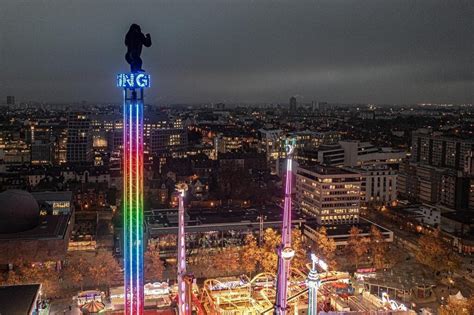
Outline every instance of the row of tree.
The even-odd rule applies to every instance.
[[[278,256],[277,249],[281,242],[281,235],[273,229],[269,228],[264,231],[261,245],[252,233],[247,235],[242,246],[238,247],[226,247],[219,249],[206,249],[188,260],[191,269],[204,274],[211,272],[217,275],[231,275],[241,272],[252,275],[258,272],[266,272],[275,273],[277,269]],[[381,231],[377,227],[372,226],[369,236],[361,236],[362,231],[356,227],[351,227],[348,244],[345,248],[345,257],[349,257],[349,262],[358,267],[364,257],[369,257],[375,268],[384,268],[388,262],[387,258],[388,246]],[[300,230],[292,230],[292,248],[296,251],[291,263],[292,267],[305,271],[305,265],[309,262],[309,254],[313,252],[326,261],[333,270],[337,268],[337,247],[333,238],[328,237],[326,228],[322,227],[318,230],[316,242],[311,245],[305,241]]]
[[[252,234],[248,234],[241,246],[233,246],[216,249],[205,249],[197,255],[190,259],[189,263],[190,270],[200,273],[217,275],[221,276],[232,275],[239,273],[244,273],[251,275],[261,271],[275,273],[277,269],[277,264],[278,258],[276,249],[281,244],[281,235],[274,230],[269,228],[264,231],[261,244]],[[307,253],[301,232],[295,229],[292,233],[292,247],[295,251],[295,256],[292,261],[292,266],[302,269],[307,261]]]
[[[365,256],[371,259],[372,263],[375,268],[384,268],[388,262],[387,253],[389,248],[381,231],[376,226],[372,225],[369,236],[363,236],[361,231],[358,227],[354,226],[350,229],[347,246],[343,249],[349,262],[353,264],[357,268]],[[318,231],[317,236],[317,240],[314,246],[313,251],[328,263],[330,267],[334,269],[337,268],[336,252],[337,248],[336,244],[333,238],[328,238],[326,227],[321,227]]]
[[[62,269],[57,271],[54,265],[50,266],[42,264],[32,264],[19,260],[14,263],[13,269],[0,276],[0,283],[11,285],[17,284],[38,283],[42,283],[45,294],[50,297],[59,296],[61,290],[74,289],[83,289],[84,285],[108,288],[113,285],[119,285],[123,283],[123,276],[121,267],[117,260],[109,251],[99,251],[95,253],[73,252],[69,252]],[[157,248],[151,246],[145,254],[145,279],[148,281],[154,281],[161,280],[163,275],[164,267]]]

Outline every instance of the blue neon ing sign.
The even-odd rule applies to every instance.
[[[139,88],[145,88],[150,87],[150,75],[142,73],[126,73],[124,74],[118,74],[117,77],[117,86],[119,87],[132,89]]]

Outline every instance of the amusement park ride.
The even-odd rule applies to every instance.
[[[124,276],[125,314],[143,315],[144,299],[143,264],[143,161],[143,123],[144,89],[150,86],[150,75],[142,73],[126,73],[117,75],[117,86],[123,89],[123,170],[124,174],[123,187],[124,247]]]
[[[312,267],[307,278],[302,271],[290,267],[290,262],[294,255],[294,251],[291,247],[291,222],[292,160],[295,147],[295,139],[288,139],[285,144],[287,152],[287,166],[282,229],[282,241],[277,251],[278,255],[278,271],[276,275],[269,273],[262,273],[256,276],[251,280],[245,276],[205,280],[201,298],[205,308],[197,304],[198,314],[263,314],[271,314],[284,315],[292,308],[297,312],[300,298],[308,298],[308,314],[317,315],[317,292],[322,281],[318,275],[317,266],[326,272],[328,267],[323,261],[312,255]],[[184,183],[176,186],[179,193],[178,236],[178,307],[180,315],[187,315],[191,313],[195,299],[192,290],[192,277],[186,272],[184,213],[184,195],[187,187]]]
[[[176,185],[176,189],[179,193],[178,223],[179,227],[178,232],[178,268],[177,272],[178,294],[178,307],[179,315],[190,315],[192,310],[191,302],[192,292],[192,286],[193,276],[186,273],[186,257],[185,234],[184,209],[184,196],[188,188],[186,184],[183,183]]]
[[[307,315],[318,315],[317,299],[318,295],[317,297],[318,290],[321,284],[321,281],[316,266],[319,265],[324,271],[328,271],[328,265],[323,261],[318,258],[315,254],[311,254],[312,267],[308,275],[307,283],[308,289],[308,310]]]
[[[287,298],[288,280],[290,268],[290,262],[295,253],[291,246],[291,218],[292,200],[291,196],[292,190],[292,179],[293,175],[292,166],[293,155],[296,143],[296,139],[289,139],[285,142],[287,157],[286,180],[285,190],[284,207],[282,227],[282,240],[278,250],[278,262],[277,285],[277,290],[274,314],[279,315],[285,315],[287,311]]]

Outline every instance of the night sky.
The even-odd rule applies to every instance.
[[[397,1],[383,0],[315,0],[311,1],[293,0],[188,0],[151,1],[87,0],[28,1],[18,0],[0,0],[0,104],[7,95],[14,95],[20,101],[74,102],[84,100],[95,102],[119,102],[121,95],[115,85],[115,74],[129,70],[124,58],[126,48],[123,39],[131,23],[140,23],[143,32],[152,34],[153,47],[143,50],[144,67],[152,76],[152,87],[148,92],[148,101],[156,104],[214,102],[287,102],[290,95],[299,95],[299,102],[321,101],[351,103],[420,103],[425,102],[472,103],[474,90],[474,1],[470,0],[401,0]]]

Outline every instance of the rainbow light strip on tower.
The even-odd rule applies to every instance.
[[[293,175],[292,166],[292,159],[296,143],[295,139],[288,139],[285,144],[287,152],[287,164],[286,175],[285,194],[282,227],[282,241],[278,249],[278,260],[277,283],[276,301],[275,302],[274,314],[279,315],[285,315],[288,309],[287,300],[288,279],[290,270],[290,262],[294,255],[294,251],[291,247],[291,219],[292,201],[291,197],[292,189],[292,179]]]
[[[119,74],[117,78],[117,85],[123,88],[123,204],[124,230],[124,285],[125,303],[124,310],[126,315],[142,315],[144,304],[143,261],[143,148],[143,88],[149,86],[149,76],[146,75],[147,80],[145,85],[143,76],[139,77],[135,74]]]

